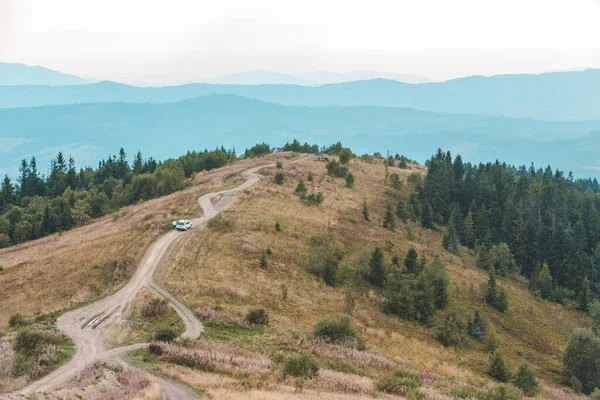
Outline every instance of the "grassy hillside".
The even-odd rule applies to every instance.
[[[346,373],[355,373],[374,381],[389,372],[385,367],[361,366],[350,356],[334,356],[310,340],[311,329],[317,321],[329,315],[338,316],[348,312],[346,304],[347,293],[351,292],[357,304],[353,317],[354,326],[367,341],[369,351],[432,376],[430,381],[423,377],[426,390],[450,395],[458,387],[480,387],[492,384],[486,374],[489,354],[483,345],[472,340],[461,349],[446,348],[438,343],[432,328],[383,314],[378,290],[360,279],[352,286],[329,287],[309,272],[309,254],[311,243],[325,236],[333,236],[334,245],[347,261],[363,272],[370,252],[377,246],[385,249],[385,260],[389,264],[393,255],[403,256],[411,245],[431,260],[439,253],[450,274],[450,308],[468,315],[477,310],[486,314],[494,328],[503,353],[513,366],[523,359],[531,363],[547,388],[561,383],[562,353],[571,329],[587,324],[586,316],[568,308],[536,298],[528,291],[526,282],[517,276],[502,279],[500,284],[507,289],[511,306],[508,314],[502,314],[485,305],[480,287],[487,281],[487,274],[476,267],[474,255],[465,251],[460,258],[443,251],[441,244],[441,233],[424,230],[412,223],[403,224],[393,233],[379,226],[386,200],[383,165],[353,160],[350,168],[356,179],[355,189],[345,189],[343,179],[328,177],[323,163],[306,162],[298,165],[284,164],[288,178],[282,187],[271,182],[274,169],[264,170],[265,180],[245,193],[223,217],[232,227],[226,229],[201,228],[177,243],[161,273],[162,285],[204,315],[212,308],[219,310],[207,324],[206,340],[235,344],[237,351],[253,351],[253,357],[271,359],[279,352],[308,351],[319,356],[326,369]],[[160,370],[206,389],[217,397],[226,388],[242,391],[243,386],[213,379],[200,372],[159,362]],[[271,317],[270,329],[260,330],[245,328],[240,323],[248,308],[253,306],[265,307]],[[301,176],[307,182],[308,192],[322,192],[326,198],[321,206],[307,207],[292,193]],[[363,198],[371,209],[371,223],[363,222],[361,213]],[[271,251],[266,270],[259,267],[260,253],[268,247]],[[284,390],[289,381],[268,380],[272,390]],[[253,396],[262,397],[264,388],[253,386],[258,392]],[[327,384],[313,383],[315,390],[324,389]],[[410,172],[391,168],[405,178]],[[549,389],[543,393],[543,398],[554,398]],[[287,298],[283,301],[282,288],[287,288]],[[282,231],[277,232],[274,227],[277,221]]]
[[[388,198],[407,195],[407,182],[399,192],[384,184],[385,167],[379,162],[352,160],[349,167],[355,178],[355,188],[345,188],[343,179],[328,177],[324,163],[309,161],[292,164],[284,153],[266,158],[243,161],[221,169],[198,175],[193,188],[125,209],[85,226],[63,234],[0,250],[0,289],[5,294],[0,312],[0,325],[6,324],[9,316],[20,311],[27,318],[74,306],[109,293],[128,278],[102,283],[104,269],[129,256],[134,266],[150,242],[162,232],[173,218],[197,214],[196,198],[202,193],[237,183],[236,173],[253,165],[280,159],[286,178],[282,186],[272,181],[277,168],[262,169],[265,179],[242,194],[217,222],[189,231],[169,252],[157,276],[160,284],[193,309],[205,324],[205,333],[199,341],[182,346],[164,345],[151,351],[139,350],[128,355],[131,362],[190,384],[200,393],[217,398],[279,398],[284,395],[307,399],[394,397],[377,389],[394,374],[415,382],[429,399],[482,398],[484,391],[496,384],[486,375],[489,354],[484,344],[469,339],[462,348],[445,348],[436,340],[434,328],[382,313],[380,291],[360,277],[375,246],[384,249],[385,264],[389,265],[394,254],[403,257],[412,245],[430,261],[439,254],[450,275],[450,310],[469,315],[478,310],[489,318],[502,353],[512,366],[525,359],[533,365],[544,388],[539,399],[580,399],[560,389],[562,353],[571,329],[588,324],[587,317],[568,306],[564,307],[532,296],[521,276],[502,278],[498,283],[508,291],[510,310],[502,315],[485,304],[480,286],[487,281],[486,273],[475,266],[475,255],[464,249],[460,258],[442,250],[441,231],[426,230],[413,223],[400,223],[394,233],[380,226]],[[312,247],[323,240],[330,240],[333,249],[358,270],[359,278],[332,288],[310,272]],[[315,341],[311,335],[314,324],[328,315],[337,317],[350,312],[349,299],[355,299],[351,325],[366,342],[366,350]],[[305,352],[320,366],[319,375],[310,379],[296,379],[281,373],[291,356]],[[128,333],[115,340],[126,343],[147,339],[153,328],[134,314]],[[324,202],[317,206],[308,206],[293,193],[300,178],[304,179],[309,192],[323,192]],[[264,307],[271,321],[266,328],[246,323],[243,318],[250,307]],[[424,173],[423,167],[412,171],[390,168],[406,181],[409,173]],[[363,199],[369,205],[371,222],[362,221]],[[266,268],[260,268],[261,253],[270,248]]]

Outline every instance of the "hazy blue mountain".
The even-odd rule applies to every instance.
[[[28,66],[24,64],[10,63],[0,63],[0,85],[48,85],[52,86],[75,85],[79,85],[89,83],[89,81],[73,75],[66,74],[43,67],[39,66]]]
[[[359,153],[376,151],[398,153],[423,161],[439,147],[459,152],[468,160],[479,161],[499,159],[518,164],[552,165],[575,173],[579,176],[599,176],[600,172],[586,167],[600,167],[598,153],[600,134],[588,134],[593,131],[600,131],[600,121],[556,122],[481,115],[457,115],[428,112],[411,109],[367,106],[345,107],[306,107],[277,105],[235,96],[213,95],[174,103],[154,104],[110,103],[7,109],[0,109],[0,170],[14,170],[20,158],[38,155],[41,166],[60,149],[76,158],[81,163],[94,163],[123,147],[131,154],[139,149],[146,155],[161,159],[179,155],[189,150],[211,148],[222,145],[240,151],[260,141],[278,145],[294,138],[323,145],[341,141]]]
[[[41,105],[107,102],[159,103],[176,101],[211,94],[232,94],[284,105],[315,106],[349,106],[368,105],[392,107],[408,107],[446,113],[475,113],[554,120],[571,120],[600,119],[600,70],[590,70],[580,72],[561,72],[536,75],[506,75],[487,78],[476,76],[452,80],[440,83],[411,84],[381,79],[331,84],[314,87],[294,85],[218,85],[201,83],[167,87],[137,87],[108,82],[86,85],[53,87],[39,86],[10,86],[0,87],[0,107],[23,107]]]
[[[306,79],[317,85],[322,85],[326,84],[347,82],[363,80],[380,79],[385,79],[398,81],[406,83],[416,84],[434,82],[431,79],[415,74],[382,72],[374,71],[356,71],[343,73],[328,71],[314,71],[295,75]]]
[[[282,84],[308,86],[316,85],[315,81],[298,76],[282,73],[258,70],[253,71],[246,71],[238,73],[234,73],[210,79],[204,82],[216,84],[229,84],[250,85],[273,84]]]

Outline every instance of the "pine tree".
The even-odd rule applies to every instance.
[[[521,389],[526,396],[530,397],[534,397],[538,392],[538,388],[539,384],[536,378],[535,372],[531,366],[523,361],[519,366],[516,372],[511,381],[513,385]]]
[[[503,358],[499,352],[494,352],[490,357],[490,361],[488,371],[488,375],[493,378],[501,382],[508,382],[510,379],[510,371]]]
[[[582,281],[580,290],[578,296],[578,309],[585,312],[589,311],[589,307],[592,299],[591,295],[590,286],[590,282],[588,278],[584,277]]]
[[[266,269],[268,265],[267,255],[266,251],[263,251],[259,259],[259,265],[261,269]]]
[[[544,263],[541,269],[537,275],[532,281],[532,286],[535,291],[539,290],[541,297],[545,299],[550,299],[554,296],[553,279],[550,273],[547,263]]]
[[[144,172],[144,165],[143,161],[142,154],[139,150],[134,158],[133,167],[133,173],[137,175],[138,174],[140,174]]]
[[[464,237],[464,241],[466,246],[472,248],[474,247],[475,241],[475,234],[473,216],[473,215],[470,209],[465,220]]]
[[[402,222],[406,223],[410,216],[406,202],[404,200],[400,199],[397,203],[396,208],[396,217],[402,221]]]
[[[384,264],[384,256],[382,251],[380,248],[376,248],[373,252],[369,263],[370,267],[369,276],[369,280],[371,284],[375,286],[382,287],[385,281],[386,275]]]
[[[307,189],[302,179],[300,179],[298,183],[294,192],[296,194],[300,195],[305,194],[307,193]]]
[[[415,274],[420,270],[420,268],[417,251],[416,251],[412,246],[408,251],[404,261],[404,265],[405,265],[408,273]]]
[[[433,213],[431,205],[427,202],[422,203],[421,218],[421,222],[423,227],[429,229],[433,229],[435,228],[433,224]]]
[[[396,226],[394,212],[393,214],[391,206],[389,203],[386,208],[386,209],[383,222],[383,227],[392,230],[390,231],[394,231]]]
[[[460,254],[460,246],[459,248],[460,243],[458,235],[453,223],[448,227],[443,237],[443,247],[447,249],[451,253],[458,255]]]
[[[362,208],[363,217],[364,221],[369,222],[370,220],[369,212],[368,209],[366,201],[366,199],[364,199],[363,202],[363,210]]]
[[[477,267],[483,269],[488,269],[490,266],[489,251],[485,244],[482,243],[478,248],[477,253]]]
[[[354,177],[352,173],[350,172],[349,171],[346,175],[345,180],[346,184],[344,185],[348,188],[353,188],[354,186]]]
[[[496,274],[493,266],[489,268],[488,275],[488,282],[486,292],[486,303],[495,307],[496,301],[497,301],[498,291],[496,281]]]

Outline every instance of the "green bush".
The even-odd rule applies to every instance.
[[[282,162],[278,161],[276,163],[276,168],[278,169],[282,169],[283,167],[283,166]]]
[[[319,370],[319,366],[316,359],[312,355],[305,353],[290,356],[285,359],[283,367],[283,373],[285,377],[290,376],[298,378],[311,378],[318,375]]]
[[[348,188],[353,188],[354,186],[355,180],[353,174],[350,172],[348,172],[345,178],[345,182],[347,183],[344,185]]]
[[[26,323],[27,323],[25,319],[22,315],[17,313],[17,314],[12,315],[9,319],[9,325],[12,327],[18,327],[26,325]]]
[[[464,333],[465,327],[461,317],[453,312],[448,312],[438,325],[436,331],[437,339],[446,347],[462,345],[464,340]]]
[[[301,199],[305,201],[306,205],[310,206],[315,205],[319,205],[323,202],[324,198],[323,194],[320,192],[316,193],[318,194],[310,193],[311,194],[301,196]]]
[[[567,378],[574,378],[578,380],[582,386],[583,393],[590,394],[596,387],[600,387],[600,338],[590,328],[585,329],[577,329],[573,331],[570,338],[564,354],[564,373]]]
[[[213,230],[219,232],[228,232],[232,231],[235,227],[235,222],[231,220],[224,218],[222,214],[220,214],[209,220],[208,227]]]
[[[274,178],[274,182],[279,185],[282,185],[284,182],[286,177],[284,172],[280,171],[279,171],[275,174]]]
[[[306,194],[307,190],[306,186],[303,180],[301,179],[300,179],[297,185],[294,193],[300,195]],[[309,177],[310,179],[310,176]]]
[[[347,344],[350,342],[355,342],[357,341],[361,348],[365,344],[352,327],[350,317],[346,316],[343,316],[338,319],[330,316],[318,322],[315,326],[313,332],[314,337],[321,340],[332,343]]]
[[[38,355],[41,352],[42,348],[46,341],[45,339],[45,335],[41,332],[34,330],[27,329],[27,330],[20,331],[17,335],[14,347],[15,352],[22,355],[26,357],[30,357]]]
[[[451,398],[466,399],[473,400],[471,399],[482,400],[486,400],[485,393],[472,387],[467,387],[461,386],[463,387],[457,387],[453,388],[450,392]]]
[[[596,388],[590,395],[589,399],[592,400],[600,400],[600,389]]]
[[[399,367],[392,375],[388,375],[381,378],[376,382],[376,388],[380,391],[391,394],[406,396],[409,392],[418,388],[419,382],[418,373],[410,368],[404,367]]]
[[[489,390],[486,397],[486,400],[522,400],[523,396],[523,392],[518,388],[510,384],[501,384]]]
[[[251,308],[247,313],[245,317],[245,321],[251,324],[256,325],[269,325],[269,317],[267,311],[262,308]]]
[[[164,327],[160,327],[162,328],[157,329],[154,336],[154,340],[159,341],[167,342],[171,342],[177,338],[177,333],[172,329]]]
[[[341,165],[338,161],[334,160],[327,162],[326,168],[328,172],[329,175],[336,177],[343,178],[346,176],[348,172],[348,168]]]
[[[489,365],[488,374],[491,377],[501,382],[508,382],[511,376],[510,371],[504,360],[502,356],[499,352],[494,352],[490,357],[490,361]]]
[[[521,389],[526,396],[532,397],[536,395],[538,391],[538,384],[535,373],[533,369],[529,364],[525,363],[521,363],[512,379],[511,383],[516,387]]]

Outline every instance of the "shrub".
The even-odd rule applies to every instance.
[[[355,180],[353,174],[350,172],[349,171],[346,175],[345,180],[345,186],[348,188],[353,188]]]
[[[319,370],[319,366],[316,360],[312,355],[305,353],[290,356],[285,359],[283,367],[283,373],[285,377],[290,376],[298,378],[311,378],[318,375]]]
[[[278,161],[276,163],[276,168],[278,169],[282,169],[283,167],[283,166],[282,162]]]
[[[245,321],[251,324],[256,325],[269,325],[269,317],[267,311],[262,308],[251,308],[247,313],[245,317]]]
[[[577,329],[573,331],[564,354],[564,373],[567,378],[575,378],[581,383],[583,392],[588,394],[592,392],[596,387],[600,387],[600,339],[590,328],[584,329]]]
[[[177,333],[172,329],[164,327],[160,327],[162,328],[157,329],[154,336],[154,340],[159,341],[167,342],[171,342],[177,338]]]
[[[342,178],[346,176],[348,172],[348,168],[341,165],[338,161],[334,160],[327,162],[326,168],[328,172],[329,175],[336,177]]]
[[[486,397],[486,400],[521,400],[523,397],[523,393],[521,390],[510,384],[501,384],[489,390]]]
[[[265,251],[263,251],[259,259],[259,266],[261,269],[265,269],[268,267],[267,252]]]
[[[358,347],[364,347],[364,343],[352,327],[350,317],[346,316],[341,316],[338,320],[330,316],[318,322],[315,326],[313,332],[313,336],[318,339],[331,343],[337,343],[346,344],[351,341],[357,341]]]
[[[235,222],[231,220],[224,218],[222,214],[220,214],[209,220],[208,227],[213,230],[219,232],[229,232],[233,230],[235,226]]]
[[[156,318],[164,316],[168,313],[168,302],[164,299],[154,298],[148,303],[143,306],[141,310],[141,316],[148,318]]]
[[[14,347],[15,352],[26,357],[38,355],[40,353],[41,349],[44,344],[44,336],[41,332],[33,330],[23,330],[18,333],[16,339]]]
[[[20,314],[17,313],[17,314],[12,315],[9,319],[9,325],[12,327],[18,327],[26,325],[26,321],[24,317]]]
[[[408,392],[417,389],[419,385],[418,372],[406,367],[400,367],[391,375],[384,376],[377,381],[375,387],[380,391],[391,394],[406,396]]]
[[[592,400],[600,400],[600,389],[596,388],[590,395],[589,399]]]
[[[306,194],[307,190],[307,189],[303,180],[301,178],[298,183],[294,192],[296,194],[301,195]],[[309,177],[310,179],[310,176]]]
[[[349,149],[345,148],[343,148],[339,153],[339,159],[341,164],[346,164],[349,162],[352,155],[352,153]]]
[[[323,202],[324,198],[323,194],[320,191],[316,194],[312,193],[302,197],[302,198],[308,206],[316,205],[320,205]]]
[[[281,226],[279,222],[280,221],[276,221],[275,227],[275,231],[278,232],[282,231],[281,230]]]
[[[510,371],[503,358],[501,354],[496,351],[490,356],[490,360],[488,372],[489,376],[501,382],[508,382],[510,379]]]
[[[438,326],[436,332],[437,339],[446,347],[453,346],[458,346],[462,345],[463,341],[464,324],[460,316],[453,312],[449,312],[444,317]]]
[[[279,171],[275,174],[274,179],[274,183],[281,185],[284,183],[285,179],[285,173],[281,171]]]
[[[538,391],[538,383],[534,371],[530,365],[526,363],[521,363],[518,368],[511,382],[514,386],[521,389],[526,396],[532,397],[536,395]]]

